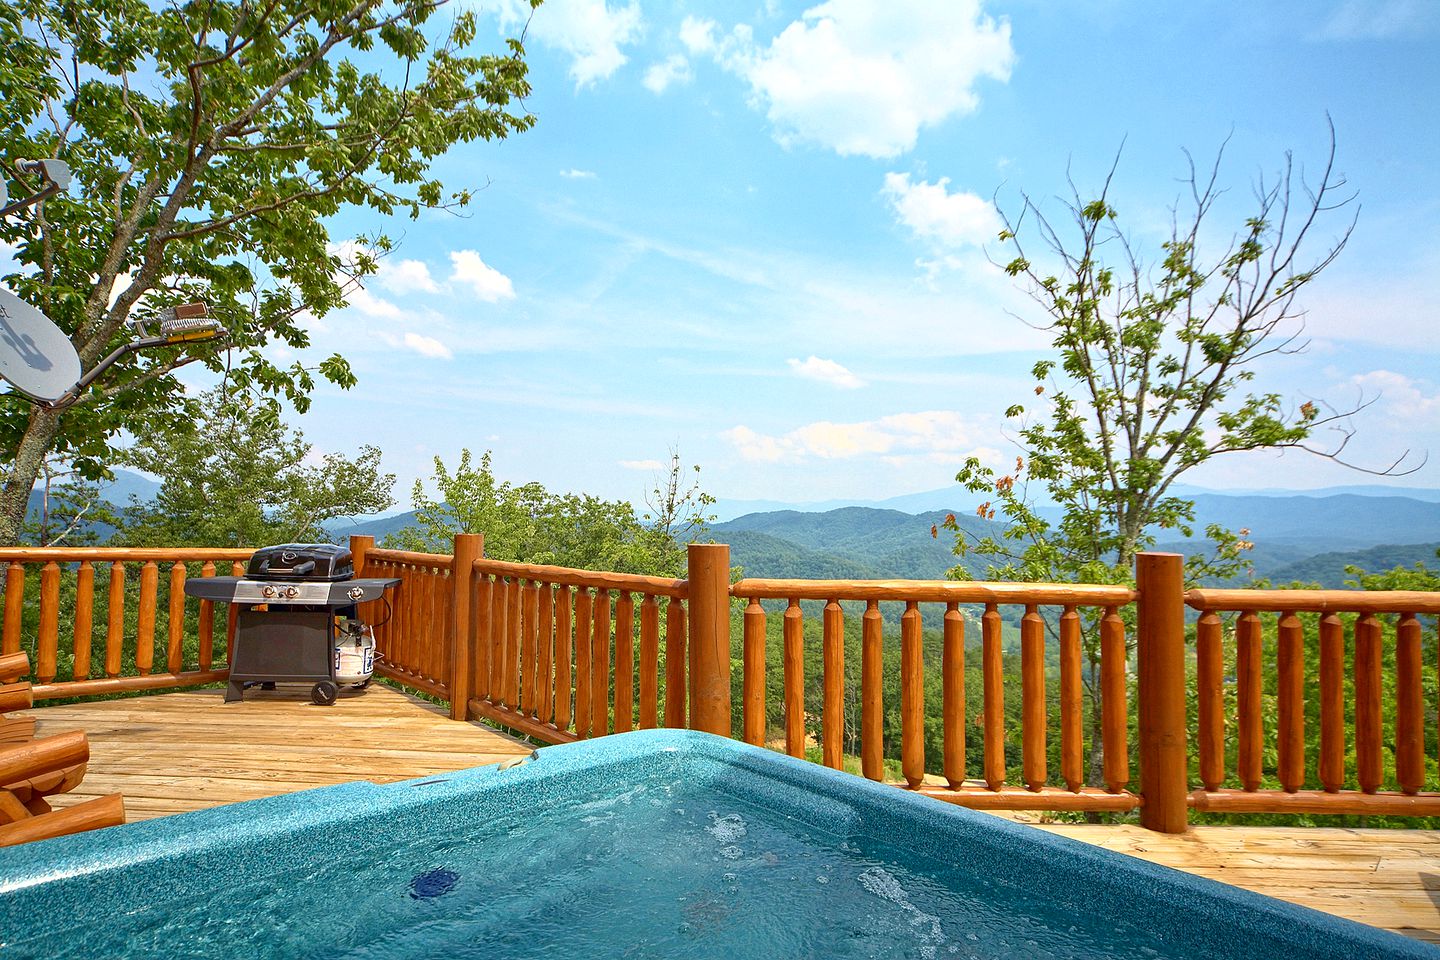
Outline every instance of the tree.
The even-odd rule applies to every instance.
[[[681,576],[684,566],[684,547],[675,537],[702,535],[705,529],[699,506],[709,501],[709,496],[682,484],[678,454],[672,456],[670,479],[661,483],[654,496],[662,512],[643,523],[627,500],[608,501],[588,494],[557,494],[534,482],[517,486],[494,478],[491,453],[487,451],[476,465],[468,448],[452,472],[439,457],[435,458],[432,482],[440,499],[427,495],[423,482],[416,480],[412,494],[417,523],[384,538],[386,547],[447,553],[457,532],[478,532],[486,535],[485,555],[500,560],[664,576]]]
[[[52,455],[42,462],[38,509],[28,513],[20,537],[22,543],[49,546],[94,544],[100,537],[100,532],[118,527],[120,520],[112,505],[103,498],[99,484],[79,476],[77,471]]]
[[[182,302],[204,300],[227,331],[233,384],[284,397],[303,413],[316,374],[346,388],[355,378],[338,354],[312,368],[278,365],[263,348],[276,341],[298,349],[309,344],[302,318],[342,306],[348,285],[375,269],[374,255],[391,247],[383,234],[364,239],[362,256],[342,259],[331,244],[329,218],[347,209],[365,208],[385,217],[466,206],[470,191],[451,192],[429,172],[432,161],[456,142],[498,138],[530,128],[534,118],[510,107],[529,92],[522,45],[511,39],[505,54],[471,55],[476,15],[467,9],[442,24],[435,15],[446,0],[208,0],[204,3],[152,4],[137,0],[20,0],[0,6],[0,103],[0,155],[22,186],[34,185],[12,168],[18,158],[58,158],[70,164],[76,188],[41,202],[28,217],[0,223],[0,242],[14,246],[19,269],[2,280],[70,334],[86,372],[126,338],[126,323]],[[0,496],[0,544],[16,541],[28,496],[46,455],[57,453],[88,479],[101,478],[120,430],[139,435],[181,395],[173,370],[196,358],[218,371],[229,366],[218,347],[167,348],[118,363],[64,412],[8,398],[0,402],[0,449],[7,464]]]
[[[1172,210],[1172,229],[1151,263],[1123,230],[1110,196],[1118,158],[1097,195],[1086,198],[1071,179],[1064,224],[1054,225],[1027,195],[1014,218],[1001,211],[1000,241],[1016,249],[1002,267],[1023,283],[1046,319],[1038,325],[1050,333],[1055,354],[1033,365],[1035,411],[1016,403],[1006,414],[1019,422],[1015,467],[1002,473],[970,458],[956,480],[987,498],[977,512],[984,518],[1004,517],[1001,535],[974,535],[950,520],[958,555],[975,552],[992,559],[990,575],[1007,579],[1129,583],[1135,554],[1153,543],[1156,530],[1193,531],[1194,503],[1169,492],[1182,474],[1225,453],[1295,447],[1338,461],[1351,435],[1346,419],[1354,410],[1323,412],[1315,401],[1295,403],[1253,386],[1257,360],[1303,350],[1299,295],[1342,251],[1356,221],[1342,212],[1352,200],[1335,170],[1334,129],[1318,181],[1309,183],[1288,154],[1275,180],[1256,184],[1253,208],[1221,250],[1207,249],[1211,218],[1224,191],[1217,186],[1224,147],[1206,175],[1190,163],[1185,194]],[[1189,576],[1236,572],[1248,543],[1243,536],[1211,526],[1215,554],[1192,558]],[[1321,223],[1340,213],[1339,234],[1309,255]],[[1036,509],[1035,496],[1042,492],[1059,507],[1062,518],[1052,524]],[[1098,641],[1087,631],[1090,682],[1098,678]],[[1046,250],[1046,266],[1031,261],[1026,238],[1034,235]],[[1337,444],[1316,446],[1317,430],[1329,426],[1341,431]],[[1381,472],[1397,472],[1400,460]]]
[[[647,512],[641,518],[646,526],[646,537],[656,558],[657,572],[678,577],[683,576],[687,566],[685,545],[699,540],[705,536],[715,516],[708,512],[715,503],[715,498],[702,489],[699,478],[700,465],[693,465],[687,470],[683,465],[678,449],[672,448],[665,476],[656,478],[655,486],[645,498]]]
[[[380,472],[380,450],[364,445],[354,459],[332,452],[314,463],[304,435],[284,424],[277,399],[218,388],[186,403],[188,417],[169,429],[148,433],[123,454],[122,462],[159,477],[162,488],[152,501],[127,508],[119,540],[132,545],[253,547],[266,544],[328,540],[326,523],[338,518],[379,512],[391,507],[394,475]]]

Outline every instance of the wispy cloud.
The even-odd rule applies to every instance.
[[[786,363],[797,376],[847,389],[855,389],[865,386],[865,382],[846,367],[835,361],[811,355],[803,361],[795,358],[787,359]]]
[[[665,466],[659,460],[653,459],[646,459],[644,460],[621,460],[617,461],[618,465],[625,469],[641,471],[656,471],[661,469]]]
[[[743,460],[796,462],[812,459],[849,459],[869,456],[902,455],[943,456],[946,462],[954,462],[956,457],[979,447],[983,435],[972,421],[956,411],[923,411],[890,415],[873,420],[848,423],[819,421],[804,425],[781,435],[769,435],[758,432],[742,424],[723,432],[721,436],[732,444]]]
[[[597,179],[598,175],[596,172],[581,169],[571,168],[569,169],[564,169],[559,172],[561,177],[569,179],[583,179],[590,180]]]
[[[1440,5],[1433,0],[1342,0],[1312,35],[1312,39],[1334,41],[1377,40],[1418,37],[1433,33],[1440,24]]]

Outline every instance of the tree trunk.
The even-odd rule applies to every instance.
[[[32,411],[29,424],[16,449],[15,458],[0,494],[0,546],[17,545],[27,511],[30,494],[41,470],[45,457],[51,449],[60,427],[60,412],[35,407]]]

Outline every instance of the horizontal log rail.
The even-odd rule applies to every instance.
[[[509,562],[481,558],[473,561],[474,569],[479,572],[534,581],[604,590],[628,591],[683,600],[688,597],[688,580],[673,579],[631,574],[590,571],[563,567]]]
[[[888,601],[927,603],[977,603],[1107,607],[1122,606],[1133,602],[1138,595],[1127,587],[1105,585],[1034,583],[1013,583],[978,581],[925,581],[903,580],[841,581],[765,579],[748,578],[737,581],[731,588],[731,595],[750,599]]]
[[[191,548],[53,547],[0,547],[0,562],[13,563],[36,563],[53,561],[58,563],[101,562],[187,562],[246,562],[254,551],[250,548]]]
[[[1302,590],[1198,589],[1186,591],[1186,604],[1194,610],[1218,612],[1255,612],[1380,613],[1440,614],[1440,594],[1420,591]]]

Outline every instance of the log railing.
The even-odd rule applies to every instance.
[[[450,700],[451,657],[450,626],[454,605],[453,556],[374,548],[372,538],[354,537],[351,545],[358,576],[396,578],[402,582],[381,600],[366,604],[360,616],[375,627],[377,673],[444,700]]]
[[[1200,811],[1380,814],[1440,816],[1440,793],[1424,790],[1434,784],[1435,749],[1426,750],[1427,733],[1434,744],[1433,710],[1425,707],[1426,676],[1433,690],[1434,669],[1422,656],[1426,619],[1440,614],[1440,594],[1417,592],[1222,590],[1196,589],[1186,593],[1186,603],[1200,614],[1195,633],[1198,781],[1188,803]],[[1383,690],[1393,690],[1393,713],[1385,715]]]
[[[228,649],[225,638],[233,635],[233,616],[217,629],[214,604],[184,597],[186,577],[242,572],[251,550],[194,548],[0,548],[0,562],[5,565],[4,625],[0,627],[0,655],[24,650],[31,655],[34,700],[209,684],[227,677]],[[187,624],[191,614],[197,617],[193,631]],[[27,596],[38,597],[38,604],[26,604]]]
[[[660,726],[686,726],[687,601],[688,581],[496,561],[476,556],[471,562],[468,632],[464,634],[469,666],[468,714],[504,724],[541,740],[554,743]]]
[[[743,601],[743,738],[759,746],[770,739],[767,693],[767,613],[761,601],[782,601],[783,740],[786,753],[806,756],[807,714],[819,714],[822,763],[841,770],[846,726],[846,619],[860,618],[859,740],[862,775],[874,780],[885,779],[884,718],[887,704],[883,702],[885,627],[881,604],[903,604],[899,627],[900,765],[907,786],[948,801],[979,808],[1126,811],[1140,805],[1130,788],[1125,626],[1117,610],[1135,600],[1135,592],[1123,587],[1077,585],[907,581],[819,581],[744,579],[734,584],[730,593]],[[1004,688],[1004,611],[1019,609],[1021,784],[1008,782],[1006,698],[1018,692]],[[943,785],[926,779],[925,674],[938,669],[942,682]],[[804,601],[821,602],[822,690],[817,710],[806,702]],[[1049,768],[1050,699],[1046,694],[1048,633],[1058,645],[1059,683],[1060,770]],[[1086,785],[1085,717],[1088,710],[1100,712],[1105,762],[1102,782]],[[1082,617],[1099,626],[1100,670],[1091,688],[1102,692],[1097,701],[1085,696]],[[966,704],[967,631],[979,631],[983,703]],[[925,620],[921,604],[943,605],[939,661],[926,664],[922,643]],[[983,723],[983,748],[978,758],[967,754],[967,731],[974,715]]]

